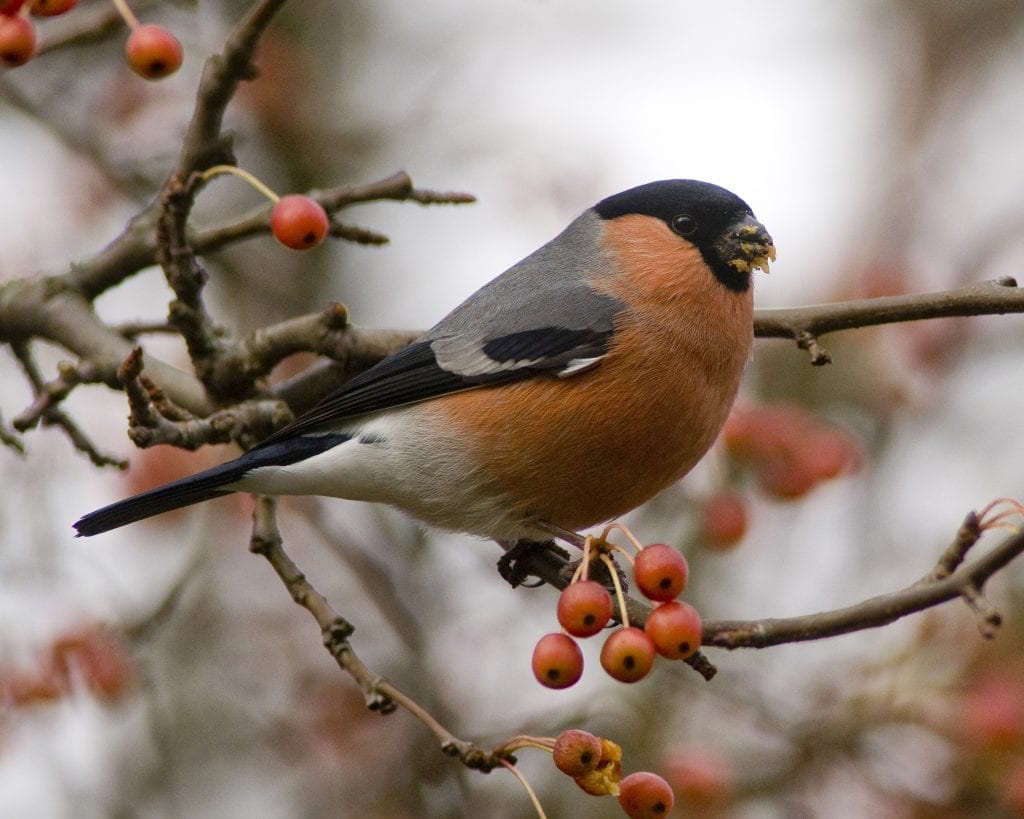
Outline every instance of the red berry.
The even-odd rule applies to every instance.
[[[837,477],[844,472],[856,470],[861,461],[861,453],[855,439],[843,431],[829,427],[822,426],[813,434],[805,455],[808,466],[822,481]]]
[[[576,683],[582,675],[583,667],[583,656],[579,647],[571,637],[561,633],[552,633],[541,638],[535,647],[532,658],[532,669],[537,680],[544,686],[555,689],[567,688]]]
[[[696,653],[701,644],[702,626],[700,615],[692,605],[678,601],[671,601],[658,606],[648,616],[645,625],[645,631],[653,643],[658,653],[669,659],[684,659]]]
[[[588,732],[577,729],[570,729],[560,734],[555,743],[553,750],[553,761],[558,769],[569,776],[577,777],[595,769],[601,760],[602,756],[602,744],[600,738]]]
[[[749,465],[766,493],[781,499],[793,499],[805,495],[819,483],[858,466],[861,456],[860,449],[855,440],[843,431],[816,419],[801,407],[792,405],[776,405],[735,410],[726,422],[722,438],[731,456]]]
[[[688,564],[682,554],[675,549],[665,544],[653,544],[642,549],[636,558],[634,565],[634,574],[637,585],[645,596],[652,600],[659,601],[672,600],[682,592],[688,580]]]
[[[31,0],[30,10],[33,15],[47,17],[60,15],[70,10],[77,4],[77,0]]]
[[[643,630],[632,626],[616,630],[609,637],[602,648],[600,659],[601,665],[610,676],[621,682],[632,683],[640,680],[650,672],[655,658],[656,649],[651,639]]]
[[[735,545],[743,538],[748,526],[747,500],[743,495],[731,490],[722,490],[707,499],[701,509],[700,535],[702,544],[711,548],[725,550]]]
[[[734,770],[727,760],[711,751],[703,748],[684,748],[674,750],[669,754],[664,764],[668,781],[683,802],[696,812],[703,810],[710,812],[716,807],[720,807],[731,798],[734,782]]]
[[[300,250],[314,247],[322,243],[329,230],[329,221],[325,210],[320,204],[307,196],[292,194],[283,197],[275,204],[271,212],[270,221],[271,230],[276,239],[287,247]]]
[[[607,590],[598,582],[591,580],[575,582],[564,589],[560,594],[557,606],[557,615],[559,622],[568,633],[577,637],[589,637],[601,631],[610,619],[612,611],[612,599]]]
[[[621,780],[618,801],[629,819],[657,819],[668,815],[674,804],[674,795],[671,788],[663,778],[652,772],[634,772]]]
[[[17,67],[26,63],[35,55],[37,42],[35,26],[26,18],[19,16],[0,15],[0,63],[8,67]]]
[[[788,455],[782,455],[756,462],[752,465],[754,473],[763,491],[779,500],[795,500],[809,493],[819,481],[819,477],[805,459]]]
[[[15,15],[19,11],[25,0],[0,0],[0,15]]]
[[[129,35],[124,48],[126,60],[133,71],[144,78],[152,80],[161,79],[174,73],[181,66],[183,58],[182,46],[175,36],[162,26],[155,24],[142,24],[135,27]]]

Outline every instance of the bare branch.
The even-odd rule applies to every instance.
[[[1019,533],[1002,542],[985,555],[945,577],[917,582],[902,590],[882,595],[848,607],[812,615],[780,619],[768,619],[748,621],[710,621],[704,623],[704,644],[733,649],[742,647],[757,648],[824,638],[885,625],[903,617],[958,597],[976,602],[980,590],[988,579],[1024,551],[1024,533]],[[993,622],[986,611],[987,622]]]
[[[86,361],[78,366],[66,361],[58,363],[58,378],[38,385],[35,401],[12,421],[13,427],[20,432],[24,432],[37,426],[46,413],[57,406],[77,386],[84,383],[96,383],[98,379],[95,368]]]
[[[2,415],[0,415],[0,443],[21,455],[25,455],[25,448],[20,437],[10,430],[9,431],[3,421]]]
[[[128,464],[124,460],[102,453],[98,449],[71,418],[62,411],[55,401],[44,396],[46,389],[46,383],[36,363],[28,344],[21,341],[11,342],[11,348],[37,395],[36,404],[43,405],[39,415],[45,424],[61,428],[66,434],[74,447],[88,456],[93,464],[99,467],[114,466],[120,469],[126,469]]]
[[[459,204],[475,202],[475,197],[464,193],[439,194],[414,188],[411,178],[403,171],[381,180],[363,185],[344,185],[318,191],[309,191],[308,195],[323,206],[330,215],[354,204],[384,200],[417,202],[421,204]],[[265,204],[256,207],[241,216],[221,225],[194,231],[190,236],[190,245],[198,253],[207,253],[239,240],[268,233],[271,205]],[[362,241],[367,237],[358,233],[358,229],[351,229],[336,225],[332,233],[340,238],[358,242]],[[372,234],[378,239],[385,239],[381,234]],[[357,231],[350,236],[348,230]]]
[[[176,175],[182,179],[187,179],[194,173],[216,164],[224,163],[233,164],[228,138],[221,134],[224,114],[240,82],[256,77],[256,68],[251,59],[259,39],[285,0],[262,0],[252,7],[227,38],[222,53],[211,57],[204,66],[197,95],[197,104],[185,137]]]
[[[324,596],[317,591],[284,550],[283,542],[277,527],[274,500],[259,495],[254,512],[254,524],[249,550],[266,558],[288,590],[294,601],[308,611],[319,625],[325,646],[340,668],[350,675],[362,689],[368,708],[384,713],[391,713],[398,707],[402,707],[425,725],[438,739],[443,753],[459,758],[467,767],[488,771],[501,764],[502,756],[456,737],[413,699],[366,666],[355,653],[349,640],[355,630],[351,623],[339,615]]]
[[[287,406],[277,400],[256,400],[243,402],[200,419],[175,404],[151,381],[142,375],[142,349],[137,347],[122,365],[118,374],[123,383],[130,407],[128,435],[140,449],[160,444],[168,444],[188,450],[195,450],[206,444],[236,442],[247,449],[294,418]]]
[[[831,357],[816,343],[819,336],[839,330],[943,317],[988,315],[1024,312],[1024,292],[1014,279],[1008,277],[948,291],[857,300],[803,307],[756,310],[754,318],[755,336],[762,338],[791,338],[811,353],[812,363],[817,365],[829,363]]]

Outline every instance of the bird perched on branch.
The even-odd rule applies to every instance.
[[[772,239],[744,201],[721,187],[691,179],[652,182],[606,198],[577,217],[562,233],[480,289],[418,340],[344,384],[308,412],[234,460],[88,513],[74,524],[79,535],[95,535],[157,514],[233,492],[322,495],[390,504],[434,526],[510,542],[549,539],[553,528],[576,531],[614,518],[638,506],[687,473],[712,445],[729,411],[752,346],[752,272],[776,258]]]

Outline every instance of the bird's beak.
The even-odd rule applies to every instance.
[[[762,269],[765,273],[769,273],[769,261],[776,260],[776,251],[771,236],[760,222],[751,215],[747,216],[733,224],[719,245],[718,249],[726,264],[741,273],[751,273],[756,269]]]

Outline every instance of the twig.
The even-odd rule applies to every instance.
[[[282,360],[295,353],[305,351],[329,355],[331,350],[335,349],[348,328],[348,314],[344,305],[333,301],[321,312],[301,316],[259,329],[227,348],[217,363],[217,370],[210,375],[227,391],[252,384],[267,373]]]
[[[940,557],[935,566],[919,583],[925,584],[943,579],[953,573],[962,563],[971,548],[977,543],[983,532],[979,515],[972,509],[965,517],[953,540]]]
[[[349,674],[362,689],[368,708],[384,713],[391,713],[398,707],[405,709],[433,732],[440,742],[442,753],[459,758],[467,767],[487,772],[501,764],[502,756],[456,737],[415,701],[365,665],[355,653],[349,641],[354,630],[352,625],[335,611],[326,598],[317,591],[286,553],[276,524],[275,505],[273,498],[257,496],[250,550],[266,558],[288,590],[293,600],[309,612],[320,627],[324,645],[342,670]]]
[[[0,443],[21,455],[25,455],[26,451],[21,439],[18,435],[8,430],[3,422],[2,415],[0,415]]]
[[[1024,312],[1024,292],[1013,278],[1006,277],[993,281],[987,281],[950,291],[866,299],[803,307],[756,310],[754,317],[755,336],[762,338],[790,338],[812,354],[812,363],[818,365],[827,363],[832,359],[816,342],[819,336],[836,331],[877,325],[953,316],[970,316]]]
[[[35,398],[32,404],[12,420],[12,426],[21,433],[37,426],[41,419],[67,397],[76,386],[85,383],[96,383],[98,379],[95,368],[86,361],[77,366],[69,362],[61,362],[58,366],[59,374],[57,378],[39,385]]]
[[[126,469],[128,465],[127,461],[101,452],[70,417],[54,404],[50,404],[40,411],[40,417],[47,425],[62,428],[74,447],[88,456],[91,462],[97,467],[114,466],[119,469]],[[41,403],[46,400],[37,397],[45,391],[46,384],[36,364],[28,344],[21,341],[13,341],[10,346],[37,395],[36,403]]]
[[[908,615],[956,598],[963,598],[970,603],[977,603],[978,595],[988,579],[1024,551],[1024,533],[1018,533],[999,544],[986,554],[945,577],[917,582],[901,590],[873,598],[851,606],[822,613],[792,618],[743,621],[705,621],[703,644],[725,648],[763,648],[780,644],[813,640],[886,625]],[[986,610],[984,617],[990,626],[995,623]]]
[[[241,81],[252,80],[257,74],[252,58],[259,39],[277,12],[287,0],[262,0],[254,5],[228,36],[223,51],[207,60],[203,70],[197,95],[197,103],[184,139],[176,176],[186,180],[194,173],[216,164],[234,164],[229,138],[222,134],[223,116]]]
[[[139,448],[146,448],[159,444],[169,444],[186,450],[195,450],[206,444],[236,442],[244,448],[250,447],[295,418],[287,406],[276,400],[254,400],[240,403],[198,419],[191,413],[175,404],[151,381],[142,375],[142,349],[137,347],[118,370],[130,407],[128,435]]]
[[[169,179],[161,198],[161,206],[156,230],[157,258],[176,297],[169,306],[168,322],[182,336],[197,375],[209,393],[222,401],[247,397],[247,390],[240,393],[226,391],[213,375],[224,346],[223,333],[206,310],[201,293],[209,277],[186,240],[187,221],[195,195],[198,176],[193,175],[186,180],[176,176]]]
[[[403,171],[381,180],[363,185],[345,185],[317,191],[309,191],[308,195],[323,206],[328,213],[333,214],[351,205],[373,201],[411,201],[423,204],[459,204],[475,202],[475,197],[465,193],[452,193],[440,194],[419,190],[413,187],[411,178]],[[208,253],[240,240],[268,233],[271,205],[261,204],[242,215],[220,225],[196,230],[189,237],[191,247],[198,253]],[[371,236],[378,240],[387,240],[383,235],[374,233],[363,236],[357,233],[340,237],[358,242]],[[344,233],[348,228],[338,227]]]

